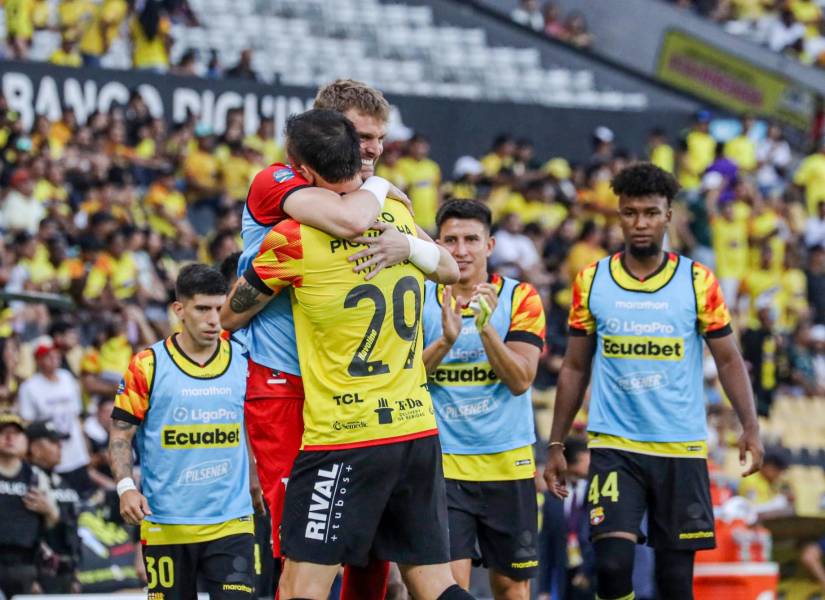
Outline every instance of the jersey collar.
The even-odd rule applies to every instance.
[[[629,272],[625,264],[623,252],[618,252],[611,257],[609,271],[615,283],[625,290],[650,293],[659,290],[668,284],[675,274],[680,259],[679,255],[671,252],[666,253],[661,264],[653,273],[643,280],[639,279]]]

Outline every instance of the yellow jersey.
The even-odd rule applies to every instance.
[[[80,43],[80,49],[82,53],[93,56],[101,56],[107,52],[113,41],[117,36],[119,27],[126,18],[129,9],[128,4],[125,0],[104,0],[102,4],[97,7],[91,24],[83,33]]]
[[[746,135],[740,135],[726,142],[724,149],[724,156],[736,163],[738,167],[744,171],[751,172],[755,170],[757,166],[756,149],[755,143]]]
[[[804,187],[806,203],[809,215],[814,217],[817,213],[817,207],[819,202],[825,200],[825,154],[821,153],[815,153],[805,158],[802,162],[794,175],[793,182],[798,185]]]
[[[672,147],[667,144],[661,144],[650,150],[650,162],[662,169],[672,174],[675,173],[675,153]]]
[[[416,222],[423,228],[430,231],[434,230],[436,213],[438,209],[438,197],[441,180],[441,173],[438,164],[429,159],[416,160],[410,157],[400,158],[396,166],[396,170],[406,184],[408,194],[414,209]]]
[[[421,312],[423,301],[423,274],[408,262],[383,270],[368,282],[354,270],[348,257],[363,247],[288,219],[273,227],[263,241],[258,254],[244,276],[249,283],[264,293],[280,292],[291,285],[297,345],[305,392],[303,450],[331,450],[394,443],[438,434],[422,356]],[[415,235],[415,224],[412,217],[400,202],[388,200],[380,217],[381,221],[392,224],[402,233]],[[367,235],[378,235],[373,229]]]
[[[716,275],[722,279],[740,279],[745,275],[748,265],[748,226],[746,221],[734,219],[729,221],[723,217],[714,217],[711,221],[711,231],[713,247],[717,262],[716,267]]]

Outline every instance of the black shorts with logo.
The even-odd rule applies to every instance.
[[[287,486],[281,533],[282,554],[290,559],[320,564],[366,565],[371,554],[378,558],[411,565],[440,564],[449,562],[446,498],[438,435],[413,440],[351,449],[327,451],[300,451]]]
[[[537,541],[538,509],[535,483],[532,478],[509,481],[473,482],[450,479],[446,481],[449,516],[451,560],[472,559],[476,562],[516,580],[526,580],[535,576],[538,568]]]
[[[211,600],[247,600],[258,597],[254,594],[255,570],[254,547],[255,539],[252,534],[235,534],[204,542],[184,544],[143,545],[143,557],[148,583],[148,600],[193,600],[197,598],[197,585],[199,578],[204,584]]]
[[[636,534],[641,544],[647,540],[640,530],[643,514],[648,511],[648,533],[649,545],[657,549],[684,550],[701,550],[715,547],[714,518],[710,496],[709,479],[706,459],[698,458],[654,456],[622,450],[603,448],[592,448],[588,492],[588,506],[592,537],[611,532],[627,532]]]

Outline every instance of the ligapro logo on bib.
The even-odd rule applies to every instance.
[[[623,321],[617,318],[610,318],[606,320],[606,328],[609,334],[626,333],[631,333],[636,335],[649,334],[672,334],[675,330],[674,326],[667,323],[657,322],[641,322],[633,320]]]
[[[189,422],[193,421],[197,422],[208,423],[216,421],[236,421],[239,417],[238,411],[222,408],[213,410],[209,410],[198,408],[190,409],[185,406],[178,406],[173,410],[172,415],[173,420],[177,422]]]

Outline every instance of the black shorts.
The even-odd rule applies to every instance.
[[[143,545],[143,556],[148,582],[148,600],[194,600],[197,596],[197,584],[199,577],[204,583],[211,600],[248,600],[256,597],[254,587],[255,576],[254,549],[255,537],[251,534],[236,534],[205,542],[182,544],[158,545]]]
[[[439,564],[449,562],[446,499],[438,435],[408,441],[374,446],[332,451],[300,451],[287,486],[281,530],[282,554],[290,559],[318,564],[367,565],[371,552],[376,558],[412,565]]]
[[[699,458],[661,457],[614,449],[592,448],[588,492],[588,506],[592,537],[611,532],[627,532],[637,534],[640,543],[647,541],[639,528],[644,513],[648,511],[648,533],[649,545],[656,549],[671,550],[701,550],[715,547],[714,519],[710,495],[709,478],[706,460]]]
[[[526,580],[534,577],[538,571],[537,537],[538,513],[535,481],[531,478],[511,481],[471,482],[450,479],[446,480],[449,516],[451,561],[470,558],[482,565],[516,580]]]

